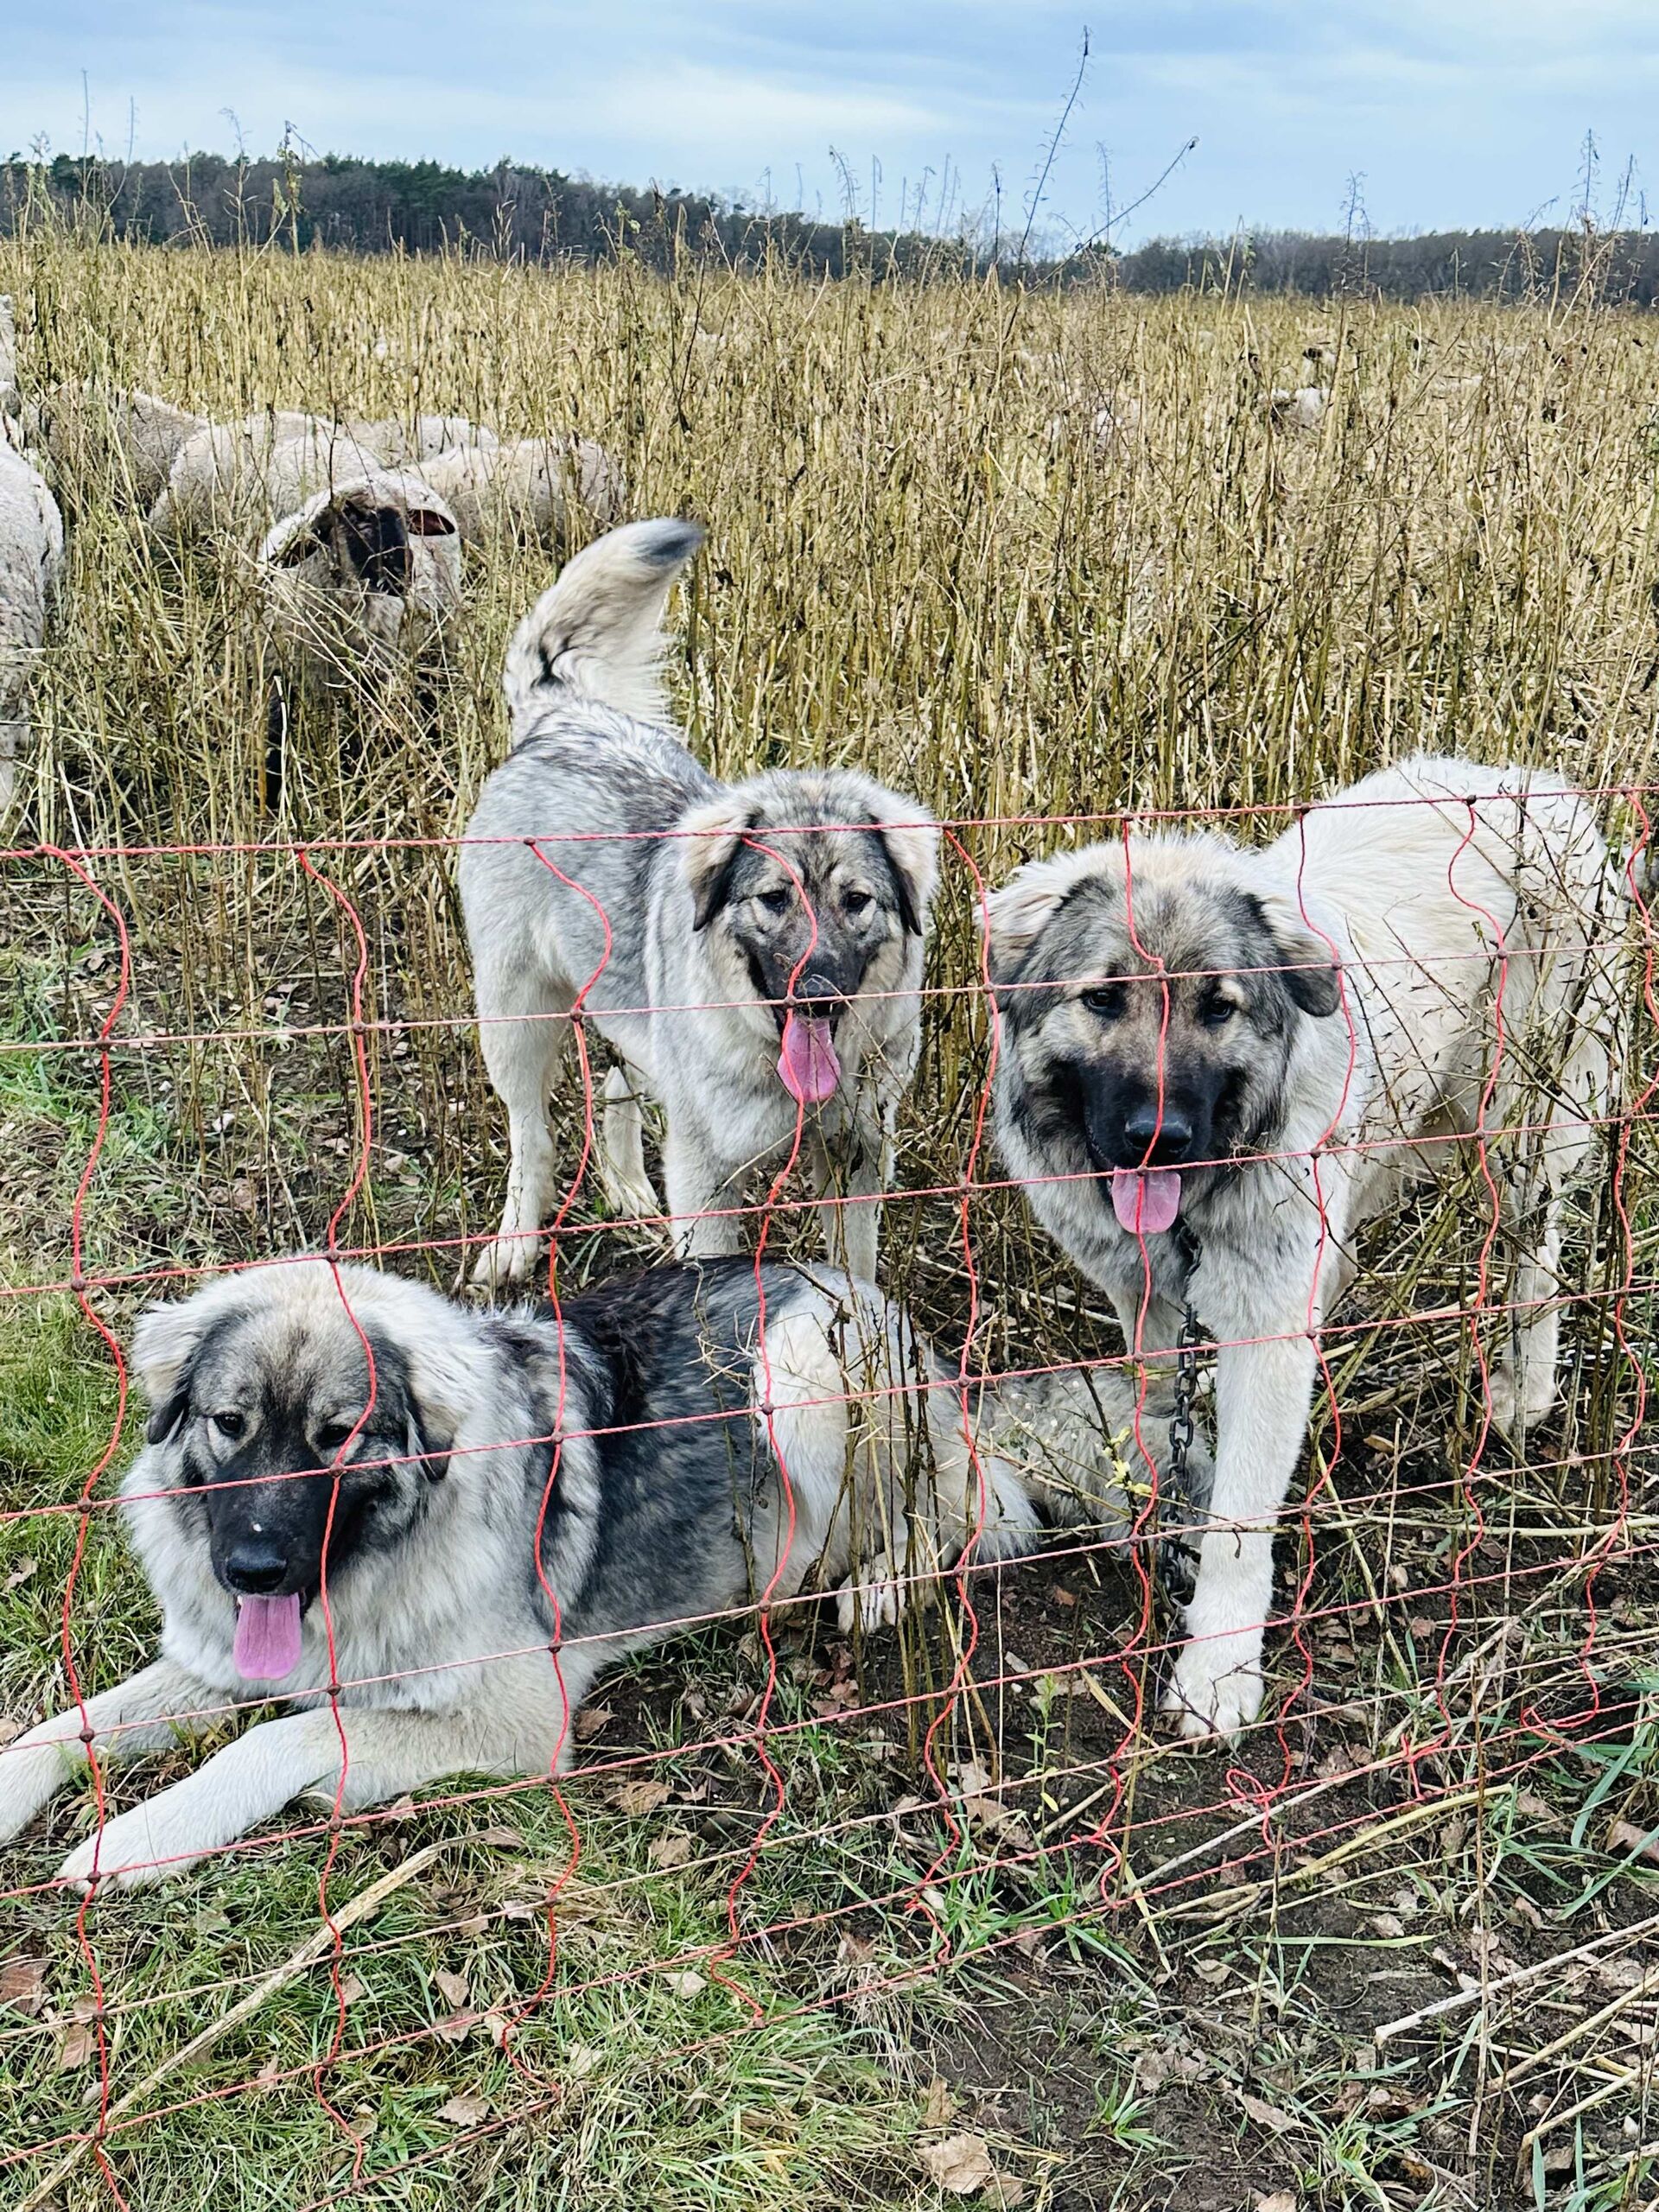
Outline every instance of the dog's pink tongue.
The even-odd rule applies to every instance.
[[[1180,1176],[1175,1170],[1115,1170],[1112,1179],[1112,1199],[1118,1223],[1131,1234],[1160,1234],[1168,1231],[1178,1216],[1181,1198]]]
[[[302,1611],[299,1593],[281,1597],[246,1596],[240,1600],[237,1618],[233,1656],[239,1675],[249,1681],[276,1681],[287,1677],[298,1663],[301,1653]]]
[[[786,1017],[778,1067],[779,1077],[791,1096],[803,1105],[822,1103],[834,1094],[840,1082],[841,1068],[829,1022],[801,1017],[791,1011]]]

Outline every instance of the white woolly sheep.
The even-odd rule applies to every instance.
[[[43,477],[23,456],[0,443],[0,819],[9,811],[15,793],[17,760],[29,741],[27,696],[34,663],[43,642],[49,593],[62,558],[64,541],[61,513]]]
[[[176,454],[185,442],[207,427],[205,418],[143,391],[112,390],[90,380],[60,385],[21,410],[25,444],[36,445],[49,459],[60,488],[74,501],[111,487],[130,493],[134,505],[147,510],[162,491]]]
[[[393,421],[338,422],[295,410],[271,410],[229,424],[207,424],[181,447],[150,514],[150,524],[162,539],[175,543],[206,532],[257,526],[263,531],[311,499],[384,468],[428,465],[428,459],[462,455],[462,463],[496,448],[494,433],[459,416],[422,416],[410,429]]]
[[[315,494],[371,474],[383,465],[379,456],[344,426],[273,412],[231,424],[210,424],[183,443],[175,458],[166,485],[149,512],[150,527],[164,542],[179,543],[209,532],[270,528],[274,518],[291,514]]]
[[[353,688],[384,679],[398,663],[431,648],[461,605],[461,541],[454,512],[422,477],[414,474],[376,470],[322,489],[268,532],[257,552],[256,568],[264,632],[284,666],[327,689]]]
[[[533,539],[556,550],[564,541],[568,503],[573,496],[598,524],[608,525],[620,519],[626,494],[620,472],[604,450],[591,441],[573,437],[524,440],[495,446],[452,448],[422,464],[419,474],[453,506],[463,541],[474,544],[503,536]]]
[[[1274,387],[1268,406],[1268,417],[1273,428],[1303,432],[1317,431],[1323,418],[1327,403],[1325,392],[1316,385],[1291,389]]]

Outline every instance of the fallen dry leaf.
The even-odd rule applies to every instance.
[[[999,2178],[983,2137],[964,2134],[948,2139],[938,2145],[919,2146],[917,2155],[925,2171],[938,2186],[954,2195],[968,2196],[988,2186]]]
[[[456,2011],[433,2022],[432,2032],[435,2037],[447,2044],[458,2044],[464,2043],[477,2023],[469,2012]]]
[[[650,1863],[659,1869],[670,1870],[684,1866],[691,1860],[696,1852],[696,1840],[689,1832],[675,1829],[654,1840],[648,1848],[647,1857]]]
[[[622,1783],[612,1794],[610,1802],[619,1810],[632,1816],[646,1815],[657,1809],[666,1802],[671,1793],[668,1783],[658,1780],[640,1779]]]
[[[0,1966],[0,2005],[31,2018],[39,2012],[44,2001],[45,1965],[44,1960],[16,1956]]]
[[[1607,1847],[1610,1853],[1619,1854],[1635,1853],[1653,1859],[1659,1859],[1659,1829],[1644,1830],[1623,1818],[1613,1822],[1609,1831]]]
[[[458,2126],[472,2126],[488,2117],[491,2108],[488,2100],[480,2095],[463,2094],[451,2098],[437,2110],[436,2118]]]
[[[523,1847],[524,1838],[519,1831],[504,1823],[496,1823],[478,1831],[477,1840],[500,1848],[515,1849]]]
[[[1391,1938],[1402,1937],[1405,1933],[1404,1924],[1395,1914],[1384,1912],[1377,1914],[1371,1918],[1370,1924],[1374,1932],[1382,1936]]]
[[[90,2023],[75,2023],[67,2026],[59,2048],[57,2063],[60,2071],[77,2069],[89,2063],[97,2055],[97,2041],[94,2028]]]
[[[676,1995],[687,1999],[695,1998],[709,1986],[705,1978],[694,1971],[685,1970],[668,1974],[668,1985]]]
[[[369,1993],[368,1986],[356,1974],[349,1974],[343,1979],[340,1985],[339,1994],[340,2001],[348,2005],[359,2001]]]
[[[1246,2091],[1239,2090],[1238,2094],[1240,2102],[1249,2119],[1277,2134],[1296,2130],[1300,2123],[1290,2114]]]
[[[948,2123],[954,2107],[954,2098],[949,2083],[942,2077],[935,2076],[929,2085],[924,2108],[924,2123],[931,2130],[942,2130]]]
[[[577,2043],[568,2046],[565,2054],[566,2069],[571,2078],[577,2081],[584,2080],[597,2071],[602,2063],[603,2053],[596,2048]]]
[[[472,1999],[471,1984],[464,1974],[439,1969],[435,1971],[433,1978],[437,1987],[453,2008],[461,2009],[470,2005]]]
[[[1257,2200],[1254,2212],[1298,2212],[1298,2199],[1293,2192],[1280,2191]]]
[[[579,1742],[588,1743],[599,1735],[613,1718],[613,1709],[607,1705],[589,1706],[578,1713],[573,1724],[575,1736]]]
[[[6,1577],[3,1586],[4,1590],[9,1592],[16,1589],[31,1579],[37,1570],[38,1561],[34,1556],[25,1556],[18,1560],[15,1567]]]

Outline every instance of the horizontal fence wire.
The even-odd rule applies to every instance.
[[[1383,995],[1421,967],[1409,945],[1360,955],[1294,879],[1299,918],[1331,956],[1346,1038],[1346,1069],[1324,1126],[1293,1147],[1243,1142],[1180,1167],[1291,1172],[1317,1217],[1317,1256],[1294,1325],[1203,1344],[1221,1375],[1228,1356],[1311,1344],[1316,1361],[1312,1450],[1283,1499],[1230,1512],[1159,1496],[1166,1408],[1152,1376],[1180,1358],[1161,1327],[1152,1238],[1135,1232],[1141,1295],[1123,1351],[1022,1356],[982,1239],[987,1210],[1046,1185],[1088,1190],[1103,1170],[988,1173],[999,1071],[1020,995],[1131,982],[1157,995],[1156,1128],[1170,1109],[1167,1071],[1180,985],[1321,970],[1324,961],[1168,966],[1142,934],[1155,917],[1132,834],[1277,817],[1306,823],[1300,805],[988,816],[832,827],[938,829],[947,888],[979,921],[974,976],[930,976],[904,1000],[939,1030],[965,1025],[961,1091],[924,1156],[955,1144],[957,1172],[900,1180],[881,1199],[892,1225],[905,1207],[938,1207],[954,1348],[932,1370],[779,1399],[775,1235],[879,1202],[791,1190],[812,1132],[800,1103],[759,1198],[674,1215],[595,1211],[588,1201],[601,1154],[597,1047],[610,1018],[786,1014],[821,932],[786,824],[744,840],[779,864],[805,918],[806,938],[785,990],[646,1007],[590,1003],[614,957],[613,915],[557,862],[587,833],[14,848],[0,856],[26,882],[54,877],[94,907],[114,968],[75,1033],[0,1039],[0,1053],[44,1065],[90,1057],[98,1072],[65,1271],[0,1287],[8,1303],[71,1298],[115,1388],[105,1441],[62,1494],[0,1509],[0,1524],[69,1524],[59,1630],[66,1749],[84,1758],[92,1813],[86,1880],[54,1873],[0,1888],[0,1900],[73,1911],[98,2075],[86,2122],[0,2147],[39,2205],[89,2155],[112,2202],[144,2129],[242,2097],[305,2084],[337,2133],[347,2170],[307,2211],[424,2170],[554,2109],[570,2094],[556,2024],[582,1996],[698,1974],[729,2000],[730,2019],[650,2063],[679,2066],[749,2032],[995,1961],[1025,1929],[964,1941],[951,1900],[989,1883],[1014,1897],[1068,1869],[1074,1900],[1041,1905],[1042,1939],[1216,1911],[1563,1761],[1633,1739],[1653,1631],[1609,1619],[1606,1586],[1641,1573],[1659,1549],[1645,1434],[1656,1271],[1650,1132],[1659,1116],[1648,799],[1658,786],[1589,785],[1565,795],[1625,809],[1635,829],[1583,989],[1617,1008],[1618,1071],[1601,1107],[1562,1093],[1527,1028],[1525,994],[1560,948],[1508,942],[1502,919],[1459,886],[1496,794],[1321,804],[1429,804],[1459,830],[1446,887],[1467,912],[1474,943],[1435,966],[1478,969],[1471,996],[1488,1033],[1466,1128],[1466,1231],[1456,1293],[1378,1306],[1377,1268],[1359,1268],[1367,1311],[1334,1319],[1320,1299],[1326,1260],[1353,1260],[1332,1179],[1442,1164],[1444,1129],[1350,1125],[1378,1114],[1363,970]],[[348,1481],[422,1468],[430,1450],[376,1451],[369,1441],[387,1352],[346,1270],[361,1261],[450,1261],[512,1243],[516,1232],[367,1235],[386,1070],[377,1054],[424,1034],[438,1043],[478,1024],[466,1006],[375,1011],[389,938],[363,886],[338,880],[352,856],[416,855],[436,861],[470,842],[525,846],[553,880],[588,902],[603,953],[567,1007],[514,1018],[568,1029],[573,1041],[575,1147],[567,1180],[527,1243],[549,1245],[542,1286],[556,1372],[553,1419],[530,1434],[466,1442],[445,1480],[486,1484],[498,1454],[542,1468],[525,1573],[543,1601],[546,1640],[351,1673],[339,1663],[350,1566],[328,1558]],[[350,1128],[332,1204],[309,1254],[360,1351],[366,1389],[333,1457],[242,1478],[245,1485],[330,1480],[316,1605],[327,1666],[319,1682],[94,1720],[86,1631],[76,1610],[127,1430],[124,1332],[139,1295],[242,1275],[255,1284],[294,1255],[268,1249],[136,1266],[88,1257],[92,1206],[118,1111],[117,1070],[194,1065],[204,1053],[343,1045],[339,1107]],[[125,1997],[99,1948],[111,1877],[100,1869],[124,1738],[189,1734],[321,1701],[334,1733],[321,1816],[281,1820],[120,1871],[230,1868],[276,1848],[316,1853],[319,1942],[330,1994],[313,2056],[185,2094],[150,2095],[117,2077],[122,2023],[258,1990],[259,1971]],[[748,1671],[742,1704],[717,1724],[663,1745],[569,1758],[584,1700],[563,1670],[604,1651],[615,1633],[566,1618],[548,1534],[588,1462],[632,1438],[709,1426],[756,1434],[774,1471],[782,1541],[740,1604],[688,1605],[652,1618],[662,1635],[722,1630]],[[518,1801],[553,1808],[563,1843],[537,1865],[540,1969],[510,2000],[353,2041],[347,1970],[431,1938],[433,1927],[348,1942],[335,1891],[342,1849],[416,1821]],[[798,1673],[822,1655],[821,1593],[794,1556],[802,1471],[782,1416],[833,1415],[852,1433],[931,1402],[965,1454],[960,1553],[884,1565],[885,1592],[929,1663],[883,1683],[879,1637],[855,1626],[842,1646],[851,1693],[813,1707]],[[265,1024],[155,1027],[150,950],[106,879],[142,863],[275,862],[315,893],[333,917],[337,965],[313,978],[341,995],[339,1016]],[[565,1280],[580,1255],[583,1299],[603,1295],[605,1252],[734,1223],[753,1231],[753,1389],[739,1403],[637,1421],[586,1414],[588,1358]],[[559,1937],[569,1912],[587,1913],[653,1878],[585,1872],[599,1791],[710,1769],[741,1784],[739,1840],[695,1850],[684,1878],[715,1885],[721,1930],[601,1974],[564,1960]],[[1220,1765],[1181,1758],[1154,1726],[1161,1687],[1182,1652],[1236,1637],[1237,1629],[1190,1633],[1160,1594],[1159,1557],[1173,1539],[1216,1547],[1279,1534],[1292,1570],[1253,1630],[1268,1634],[1274,1693],[1240,1721]],[[549,1758],[467,1785],[359,1804],[353,1738],[379,1694],[464,1679],[487,1700],[490,1669],[544,1662],[562,1715]],[[995,977],[992,888],[974,841],[1100,835],[1122,867],[1134,973]],[[983,1557],[1001,1393],[1116,1377],[1130,1408],[1114,1438],[1101,1438],[1117,1502],[1111,1514],[1075,1512],[1036,1554]],[[440,2146],[377,2164],[340,2098],[346,2070],[486,2026],[524,2095]],[[1548,1287],[1522,1294],[1500,1272],[1510,1174],[1518,1152],[1593,1136],[1605,1160]],[[1362,1355],[1409,1358],[1411,1345],[1444,1373],[1452,1351],[1468,1382],[1431,1472],[1397,1425],[1391,1440],[1353,1436],[1376,1408],[1344,1402]],[[1567,1426],[1502,1446],[1494,1422],[1495,1363],[1526,1323],[1567,1323]],[[804,1850],[857,1852],[880,1837],[906,1870],[883,1889],[767,1916],[763,1877]],[[756,1970],[880,1924],[901,1956],[807,2000]],[[1364,1561],[1364,1534],[1445,1524],[1439,1572],[1380,1580],[1364,1565],[1359,1595],[1327,1567],[1328,1537]],[[799,1811],[791,1785],[825,1742],[864,1753],[891,1802],[838,1809],[824,1789]],[[1010,1594],[1061,1584],[1080,1628],[1103,1639],[1028,1661],[1029,1622],[1005,1618]],[[1059,1754],[1020,1752],[1014,1714],[1065,1714]],[[1314,1758],[1338,1719],[1355,1722],[1370,1748],[1326,1775]],[[183,1506],[190,1480],[128,1488],[125,1508]],[[27,2050],[50,2020],[0,2025],[0,2046]],[[0,1801],[11,1763],[28,1758],[26,1737],[0,1744]],[[1384,1652],[1408,1648],[1409,1680],[1383,1679]],[[1177,1777],[1170,1802],[1145,1800],[1148,1778]],[[1079,1583],[1116,1616],[1085,1622]],[[1072,1744],[1080,1713],[1109,1740]],[[1374,1631],[1374,1678],[1351,1678]]]

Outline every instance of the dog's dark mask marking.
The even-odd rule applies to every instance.
[[[325,1542],[331,1581],[345,1573],[359,1556],[397,1541],[418,1519],[427,1490],[447,1472],[448,1455],[413,1392],[404,1353],[382,1331],[368,1330],[375,1382],[371,1402],[368,1363],[348,1321],[266,1338],[258,1316],[230,1315],[213,1324],[192,1351],[166,1401],[153,1412],[146,1433],[152,1443],[178,1442],[181,1475],[190,1493],[177,1503],[200,1518],[215,1578],[233,1594],[314,1597],[321,1583]],[[348,1441],[359,1414],[361,1431]]]
[[[1232,1157],[1268,1148],[1281,1118],[1294,1025],[1303,1017],[1325,1019],[1341,1005],[1340,980],[1326,948],[1313,940],[1284,941],[1263,899],[1227,885],[1210,887],[1192,877],[1162,884],[1135,880],[1133,936],[1121,886],[1106,876],[1086,877],[1069,892],[1023,953],[995,975],[1017,1081],[1010,1105],[1028,1141],[1103,1177],[1144,1166],[1180,1168],[1186,1203],[1201,1196]]]
[[[800,830],[770,827],[751,817],[747,835],[696,888],[693,925],[702,931],[720,918],[742,955],[757,998],[768,1001],[781,1030],[789,1004],[833,1024],[862,986],[871,963],[896,932],[919,934],[921,923],[914,892],[880,832],[857,827]]]

